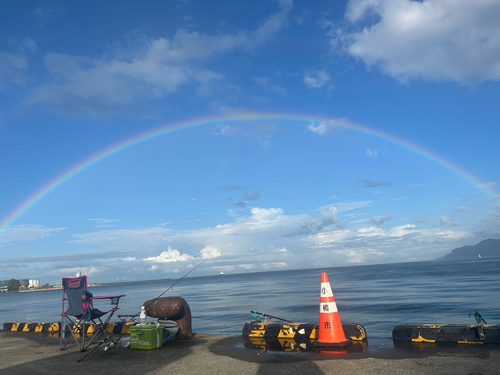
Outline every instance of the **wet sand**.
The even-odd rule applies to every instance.
[[[0,374],[47,374],[90,373],[111,375],[118,374],[205,374],[373,374],[500,374],[500,346],[474,345],[461,346],[457,345],[434,346],[430,345],[394,345],[391,340],[372,340],[363,351],[350,352],[346,354],[324,354],[316,352],[273,352],[247,348],[248,340],[240,336],[206,335],[196,335],[193,340],[168,343],[158,349],[148,351],[123,348],[118,344],[113,350],[105,351],[100,348],[89,355],[81,362],[76,361],[86,354],[80,352],[76,346],[70,344],[66,350],[59,351],[59,340],[35,333],[5,332],[0,330]]]

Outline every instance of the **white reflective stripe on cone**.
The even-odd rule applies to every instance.
[[[333,313],[338,312],[337,306],[335,302],[321,302],[320,305],[320,313]]]
[[[324,282],[326,283],[321,283],[321,289],[320,296],[323,297],[333,297],[333,294],[330,283],[328,282]]]

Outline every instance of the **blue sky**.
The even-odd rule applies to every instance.
[[[80,271],[89,275],[91,282],[179,277],[207,257],[212,258],[197,270],[197,275],[428,260],[442,256],[456,247],[474,244],[486,238],[499,238],[500,155],[498,151],[500,86],[500,1],[391,0],[307,1],[116,1],[79,3],[26,1],[0,3],[0,223],[0,279],[33,278],[52,283]],[[134,143],[156,130],[162,134]],[[109,151],[126,141],[130,146]]]

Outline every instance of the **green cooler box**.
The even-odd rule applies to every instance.
[[[163,342],[163,327],[158,327],[153,324],[149,324],[143,325],[139,324],[130,328],[130,348],[135,349],[152,350],[161,347]]]

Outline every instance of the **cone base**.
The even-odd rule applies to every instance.
[[[336,343],[329,343],[317,341],[316,340],[313,344],[314,347],[325,348],[344,348],[348,346],[352,343],[350,340],[345,340],[347,341],[343,341]]]

